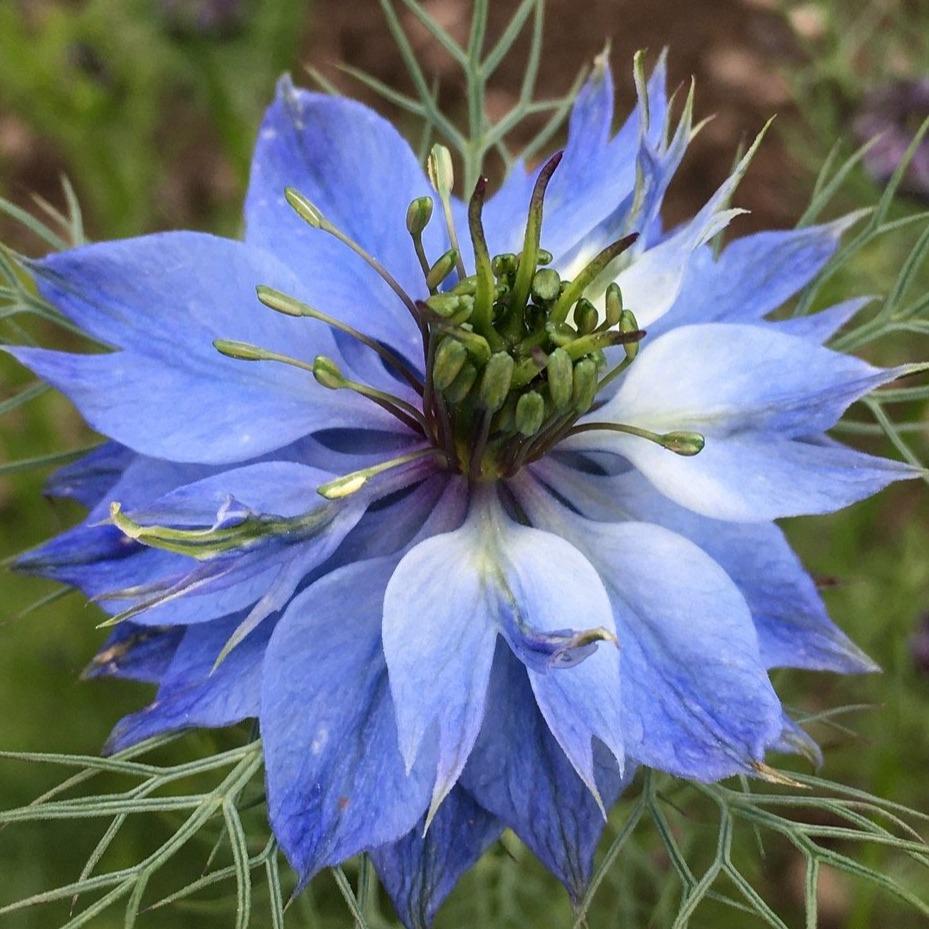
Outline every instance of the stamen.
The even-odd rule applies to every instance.
[[[482,223],[482,211],[486,193],[487,179],[481,176],[477,183],[470,201],[468,213],[469,227],[474,250],[477,275],[477,283],[472,317],[474,328],[497,348],[501,341],[493,326],[493,304],[496,284]]]
[[[417,323],[421,323],[416,306],[414,301],[384,266],[358,243],[327,220],[321,212],[310,200],[293,188],[289,187],[285,189],[285,197],[290,205],[309,225],[333,236],[352,250],[360,257],[386,282],[405,305]]]
[[[444,146],[437,144],[433,146],[427,161],[427,172],[431,183],[438,194],[442,207],[451,246],[455,251],[457,256],[456,267],[461,281],[466,276],[456,231],[451,203],[451,197],[454,184],[454,170],[450,151]]]
[[[689,431],[675,431],[663,434],[656,433],[630,425],[604,422],[593,422],[576,426],[570,430],[569,435],[575,435],[590,431],[612,431],[631,435],[651,441],[676,454],[686,457],[691,457],[700,453],[705,446],[705,437],[700,433]]]
[[[638,239],[638,233],[632,233],[606,247],[596,256],[590,262],[565,289],[552,311],[550,318],[556,322],[565,322],[571,308],[584,294],[586,290],[611,262],[630,247]]]
[[[544,197],[548,185],[563,156],[563,150],[554,154],[542,168],[536,181],[531,197],[522,253],[519,259],[518,267],[512,293],[511,308],[515,313],[526,304],[538,263],[543,211]]]
[[[249,361],[270,361],[282,363],[313,373],[314,369],[312,364],[292,357],[261,348],[250,343],[233,340],[216,339],[212,343],[215,349],[225,356],[238,360]]]
[[[423,271],[424,276],[428,276],[430,268],[423,244],[422,235],[433,215],[433,201],[431,197],[425,196],[414,199],[408,208],[406,220],[407,228],[413,240],[414,249]]]
[[[414,461],[432,456],[438,459],[446,459],[445,453],[433,447],[429,447],[405,454],[379,463],[373,466],[344,475],[321,485],[317,489],[317,493],[329,500],[341,499],[356,493],[367,484],[370,479],[384,472]]]
[[[424,386],[422,381],[415,371],[403,358],[369,336],[335,318],[328,315],[292,297],[265,285],[258,285],[257,290],[258,299],[268,308],[288,316],[311,318],[322,322],[331,327],[347,334],[374,351],[383,359],[385,363],[396,369],[413,388],[422,394]]]
[[[420,411],[402,399],[391,394],[346,378],[333,360],[321,354],[315,358],[311,369],[318,383],[330,390],[348,389],[372,401],[416,431],[428,434],[425,421]]]
[[[458,255],[455,249],[450,249],[439,258],[431,267],[427,269],[426,280],[427,286],[431,293],[435,293],[439,285],[448,277],[455,268],[458,259]]]

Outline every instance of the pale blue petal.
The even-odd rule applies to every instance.
[[[814,313],[780,320],[770,323],[779,331],[811,340],[823,344],[833,337],[843,326],[866,306],[873,301],[874,297],[862,297],[851,299]]]
[[[723,437],[746,430],[774,431],[783,438],[810,435],[830,429],[854,399],[901,375],[902,369],[877,369],[857,358],[826,349],[809,340],[756,325],[709,323],[678,328],[646,344],[623,380],[616,394],[605,406],[589,416],[593,419],[631,424],[660,433],[684,429],[696,430],[709,437]]]
[[[75,461],[55,471],[45,483],[45,493],[50,496],[72,498],[90,508],[96,505],[105,494],[120,478],[123,473],[136,456],[131,450],[114,442],[105,442]]]
[[[627,754],[636,761],[684,777],[713,781],[739,771],[750,773],[782,730],[780,703],[768,680],[750,612],[744,598],[720,566],[693,543],[660,526],[637,522],[607,523],[590,521],[569,510],[528,477],[514,484],[514,489],[534,525],[562,535],[587,555],[602,577],[610,595],[620,644],[624,735]]]
[[[383,638],[392,694],[396,707],[401,749],[407,765],[412,765],[427,733],[434,725],[438,728],[439,758],[433,801],[434,808],[453,786],[465,763],[483,719],[485,694],[497,636],[480,562],[481,548],[470,527],[441,535],[420,542],[403,558],[389,582],[384,601]]]
[[[758,634],[761,657],[766,667],[793,667],[851,673],[877,670],[873,662],[831,621],[816,585],[788,544],[783,532],[773,523],[729,523],[703,517],[671,502],[652,488],[643,476],[634,470],[614,477],[586,474],[550,458],[533,466],[532,472],[587,518],[608,521],[635,520],[653,522],[677,532],[696,543],[724,569],[746,598]]]
[[[109,636],[103,646],[82,674],[84,679],[93,679],[101,677],[114,677],[151,683],[159,683],[168,669],[185,631],[182,627],[164,627],[146,628],[126,621],[117,626]]]
[[[277,625],[266,652],[260,714],[265,761],[270,819],[274,832],[303,884],[321,867],[338,864],[355,854],[401,839],[418,823],[428,805],[435,767],[434,754],[427,748],[408,774],[401,756],[380,633],[384,589],[396,561],[389,559],[349,565],[328,575],[296,597]]]
[[[734,239],[715,260],[710,249],[703,249],[688,268],[687,280],[679,298],[666,316],[652,329],[654,333],[694,322],[726,321],[731,322],[752,322],[760,320],[796,294],[814,278],[837,249],[841,235],[861,217],[855,213],[828,224],[792,230],[762,232]]]
[[[766,434],[747,433],[722,438],[710,437],[700,454],[684,458],[645,440],[617,435],[615,441],[600,441],[592,448],[626,457],[662,493],[680,505],[713,519],[738,522],[766,522],[783,517],[831,513],[875,494],[893,482],[918,477],[918,469],[896,461],[874,457],[837,444],[828,446]]]

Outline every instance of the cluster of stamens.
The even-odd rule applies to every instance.
[[[285,192],[289,203],[309,225],[334,235],[373,267],[406,305],[422,336],[425,377],[393,351],[361,332],[279,291],[259,286],[257,295],[266,306],[289,315],[312,317],[346,333],[372,349],[421,396],[421,408],[394,395],[348,379],[332,359],[319,355],[312,364],[241,343],[218,341],[215,346],[225,354],[241,359],[281,361],[306,369],[327,389],[353,389],[428,439],[430,447],[342,478],[319,490],[326,496],[339,497],[355,491],[375,474],[426,454],[475,481],[507,478],[572,434],[593,429],[607,429],[641,436],[681,455],[697,454],[703,447],[703,437],[693,432],[652,433],[630,425],[577,421],[594,407],[598,392],[633,362],[644,334],[615,283],[607,283],[602,314],[585,295],[595,287],[601,295],[615,261],[637,240],[632,233],[604,248],[571,280],[562,280],[540,242],[545,190],[562,157],[559,152],[540,170],[532,195],[521,253],[489,255],[482,220],[487,181],[481,177],[468,204],[468,230],[473,248],[475,273],[466,275],[451,209],[452,167],[448,151],[437,145],[429,159],[429,175],[441,203],[451,248],[432,262],[426,254],[422,236],[433,217],[434,199],[422,196],[411,203],[405,220],[431,296],[422,301],[412,299],[376,258],[330,223],[311,202],[293,188]],[[622,345],[624,356],[610,369],[606,349]]]

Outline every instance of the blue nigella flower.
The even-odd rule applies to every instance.
[[[381,118],[354,102],[297,90],[285,79],[260,131],[247,199],[244,242],[184,231],[91,245],[32,263],[40,293],[109,351],[85,355],[14,346],[6,350],[66,394],[107,443],[52,478],[50,493],[77,498],[91,509],[85,522],[20,558],[19,567],[80,587],[112,615],[115,631],[88,671],[158,683],[155,702],[117,724],[108,749],[121,749],[156,733],[260,720],[271,825],[300,878],[368,850],[406,925],[425,926],[454,882],[508,826],[578,898],[583,891],[605,814],[641,764],[700,781],[761,773],[767,750],[817,751],[785,714],[767,676],[774,666],[863,673],[875,667],[838,629],[774,519],[838,510],[916,472],[908,466],[859,453],[826,436],[850,403],[904,371],[877,368],[822,346],[867,301],[853,300],[809,316],[773,322],[766,318],[814,278],[856,216],[825,225],[739,237],[716,256],[709,242],[740,212],[727,206],[751,154],[689,223],[665,230],[660,217],[662,198],[693,134],[690,98],[677,122],[670,117],[662,59],[628,120],[613,134],[613,84],[602,60],[573,107],[566,149],[535,171],[516,168],[487,202],[483,180],[467,204],[451,197],[451,160],[437,147],[426,175],[403,139]]]

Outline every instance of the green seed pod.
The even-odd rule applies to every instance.
[[[444,392],[453,382],[458,375],[468,358],[468,351],[462,343],[453,338],[444,338],[440,344],[436,352],[433,369],[433,382],[437,389]]]
[[[515,364],[514,360],[507,352],[496,352],[490,358],[485,367],[481,381],[479,397],[481,405],[490,412],[494,412],[502,407],[510,390]]]
[[[440,285],[455,267],[458,255],[456,249],[450,249],[439,258],[432,266],[427,276],[426,281],[428,287],[431,291]]]
[[[515,423],[517,430],[523,435],[528,437],[536,434],[542,426],[545,410],[544,400],[540,394],[533,390],[520,396],[516,406]]]
[[[619,332],[622,334],[627,334],[638,331],[638,323],[633,313],[628,310],[623,310],[619,322]],[[633,360],[637,356],[639,349],[639,341],[631,341],[623,344],[627,359]]]
[[[606,293],[606,319],[608,327],[612,328],[620,321],[623,310],[623,300],[621,290],[617,284],[611,283],[608,287]]]
[[[577,413],[582,414],[588,411],[592,405],[596,395],[598,379],[596,362],[586,357],[574,366],[574,373],[572,397],[572,402]]]
[[[586,298],[582,298],[576,306],[574,315],[575,323],[578,329],[579,334],[586,335],[594,331],[599,322],[599,315],[595,306]]]
[[[471,362],[466,362],[461,369],[452,383],[444,392],[449,403],[455,405],[460,404],[469,394],[477,378],[477,369]]]
[[[573,387],[573,363],[568,353],[563,348],[558,348],[549,355],[547,368],[548,386],[553,405],[558,410],[566,409],[571,402]]]
[[[561,285],[561,280],[556,270],[545,268],[536,272],[533,278],[531,287],[533,296],[538,302],[548,303],[554,301],[559,296]]]

